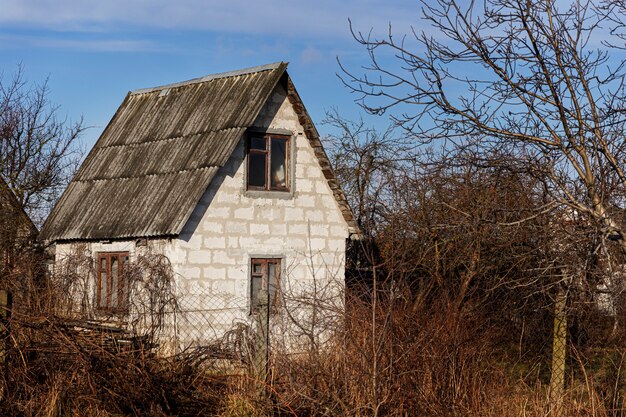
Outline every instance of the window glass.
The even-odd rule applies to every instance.
[[[100,253],[98,260],[98,276],[96,300],[96,304],[100,309],[119,310],[127,304],[124,300],[127,294],[124,279],[124,270],[129,261],[128,253]]]
[[[118,257],[112,257],[111,262],[111,285],[110,298],[111,306],[118,306],[118,293],[119,287],[118,276]]]
[[[270,307],[273,312],[277,310],[280,287],[280,267],[281,263],[279,259],[272,258],[268,259],[257,259],[251,259],[251,271],[250,280],[251,284],[250,300],[251,312],[258,312],[259,306],[259,292],[263,289],[268,291]]]
[[[267,287],[269,294],[270,304],[275,305],[276,292],[278,284],[278,266],[274,263],[269,263],[268,268]]]
[[[100,274],[100,295],[99,306],[102,307],[107,307],[107,297],[109,285],[108,284],[108,275],[106,271],[106,269],[104,269]]]
[[[287,153],[286,155],[287,147],[287,140],[273,138],[271,141],[271,166],[270,173],[271,189],[285,189],[287,185],[286,171]]]
[[[261,137],[251,137],[250,142],[250,149],[261,150],[266,150],[266,142],[265,138]]]
[[[255,310],[258,308],[259,302],[259,292],[262,288],[262,276],[252,276],[251,287],[251,304]]]
[[[276,136],[268,134],[262,137],[254,136],[249,137],[247,161],[247,177],[246,179],[248,188],[264,190],[268,191],[272,190],[287,191],[289,188],[289,138],[286,136]]]
[[[249,156],[248,179],[248,185],[254,187],[261,187],[265,188],[266,162],[266,154],[262,154],[250,153]]]

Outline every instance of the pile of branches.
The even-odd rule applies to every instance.
[[[3,380],[4,401],[0,402],[0,414],[6,416],[57,416],[142,415],[161,416],[200,415],[218,408],[226,386],[226,379],[213,370],[216,365],[208,356],[200,357],[191,353],[184,352],[174,357],[166,358],[157,356],[145,338],[135,337],[119,329],[107,329],[88,322],[70,322],[51,316],[30,317],[19,315],[11,319],[11,336],[7,341],[8,355]]]

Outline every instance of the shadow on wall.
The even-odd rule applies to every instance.
[[[224,181],[227,177],[233,178],[241,166],[244,160],[245,134],[239,141],[230,157],[224,166],[220,168],[205,191],[189,219],[183,228],[179,236],[181,240],[188,242],[196,231],[199,224],[216,195],[217,191],[221,188]]]

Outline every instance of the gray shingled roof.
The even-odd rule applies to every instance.
[[[41,240],[104,239],[178,235],[219,168],[225,164],[242,135],[253,123],[264,104],[285,72],[287,64],[283,62],[231,72],[211,75],[180,83],[134,91],[129,93],[93,148],[47,220],[40,235]],[[287,77],[291,102],[299,102],[299,115],[308,134],[314,133],[314,138],[310,137],[326,175],[347,220],[353,224],[352,215],[338,186],[314,128],[291,82]]]

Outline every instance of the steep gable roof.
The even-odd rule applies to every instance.
[[[102,239],[178,235],[219,168],[225,164],[244,132],[251,126],[270,95],[283,76],[291,83],[286,74],[287,64],[282,62],[236,71],[212,75],[166,86],[137,90],[129,93],[93,148],[44,225],[41,235],[42,240]],[[302,105],[299,114],[311,122]],[[291,101],[294,95],[299,98],[292,87]]]

